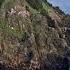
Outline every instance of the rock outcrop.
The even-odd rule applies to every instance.
[[[45,0],[3,0],[3,2],[0,2],[1,3],[0,14],[0,70],[69,70],[70,64],[70,27],[69,29],[70,21],[70,16],[69,15],[65,15],[64,13],[60,13]],[[59,11],[61,12],[61,10]]]

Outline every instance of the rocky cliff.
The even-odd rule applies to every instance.
[[[60,9],[54,7],[45,0],[1,0],[0,3],[0,70],[69,70],[70,64],[70,17],[69,15],[65,15]]]

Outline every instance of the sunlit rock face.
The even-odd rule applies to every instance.
[[[70,17],[69,15],[65,15],[61,10],[54,7],[45,0],[12,0],[5,1],[7,0],[3,1],[5,2],[1,2],[0,15],[0,69],[3,70],[69,70],[70,64],[70,42],[70,27]]]

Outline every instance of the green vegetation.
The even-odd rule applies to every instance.
[[[25,0],[30,4],[31,8],[32,6],[33,8],[38,10],[38,9],[42,8],[42,4],[41,0],[40,1],[38,0]]]
[[[26,0],[27,2],[27,4],[30,10],[34,12],[32,13],[39,13],[43,15],[45,15],[49,13],[50,7],[48,4],[42,1],[37,1],[39,0],[35,1],[37,0],[33,1],[33,0],[28,1],[30,0]]]
[[[0,21],[0,30],[5,34],[5,33],[9,35],[12,35],[18,38],[21,37],[22,33],[23,32],[19,31],[20,30],[16,27],[10,27],[7,22],[3,21]],[[6,37],[7,36],[5,36],[5,37]]]
[[[2,3],[6,0],[0,0],[0,6],[1,8]]]

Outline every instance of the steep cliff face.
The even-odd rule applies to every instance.
[[[65,16],[65,14],[61,13],[60,13],[45,0],[3,0],[5,1],[1,2],[0,15],[0,62],[1,70],[3,70],[2,68],[5,67],[4,70],[22,70],[69,70],[70,53],[70,43],[69,45],[70,39],[70,29],[69,27],[70,23],[69,16]]]

